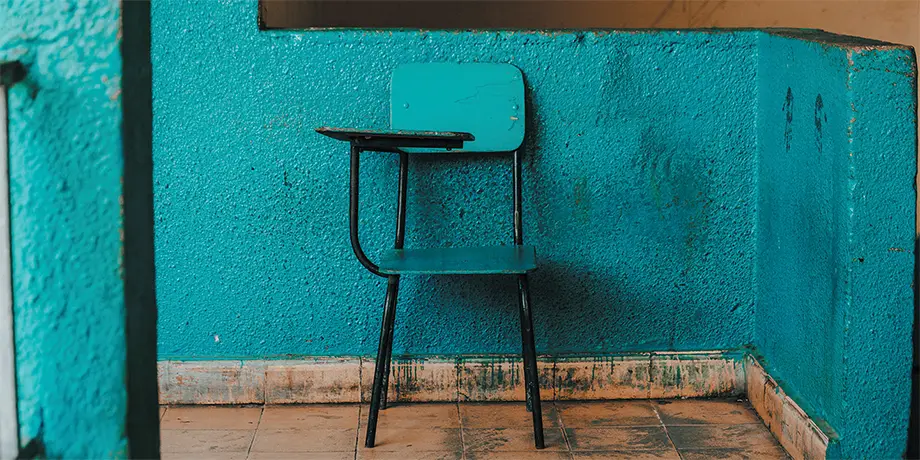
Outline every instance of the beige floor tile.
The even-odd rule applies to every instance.
[[[783,452],[765,426],[761,425],[687,425],[685,426],[669,426],[667,429],[671,439],[677,449],[709,449],[732,448],[755,452]]]
[[[462,451],[446,452],[440,452],[436,451],[432,452],[406,451],[378,451],[375,449],[368,449],[358,452],[357,457],[358,460],[463,460],[463,455]]]
[[[618,426],[655,426],[661,424],[651,403],[644,401],[606,401],[604,402],[569,402],[557,403],[557,409],[565,427],[572,428]]]
[[[354,460],[354,452],[251,452],[247,460]]]
[[[780,449],[769,449],[766,451],[751,451],[740,449],[682,449],[680,454],[683,459],[688,460],[714,460],[714,459],[727,460],[792,460],[790,456]]]
[[[189,453],[164,453],[161,454],[161,460],[247,460],[247,452],[211,452]]]
[[[465,450],[469,452],[475,451],[496,452],[500,451],[511,452],[527,452],[535,450],[533,429],[505,428],[463,428],[463,439]],[[560,428],[544,427],[544,435],[545,451],[567,450]]]
[[[340,429],[357,428],[359,415],[359,405],[303,405],[301,406],[266,406],[263,412],[259,428],[275,430],[288,429]]]
[[[229,430],[255,430],[258,426],[260,415],[262,411],[261,407],[204,406],[174,406],[167,409],[167,414],[162,417],[161,424],[162,429],[190,429]]]
[[[566,428],[566,435],[572,451],[599,451],[622,450],[667,450],[672,448],[664,428],[660,426],[647,426],[643,427],[619,427],[597,428]]]
[[[433,460],[525,459],[550,460],[571,458],[561,428],[564,424],[575,459],[677,459],[677,446],[684,460],[719,459],[790,459],[747,403],[733,400],[678,400],[660,401],[544,402],[543,413],[547,450],[538,451],[533,447],[532,420],[523,403],[435,403],[396,403],[380,413],[376,449],[363,449],[367,406],[348,405],[265,406],[264,412],[260,407],[178,406],[160,408],[163,458],[169,460],[269,460],[354,459],[357,441],[359,459]],[[660,425],[659,415],[667,424],[667,434]]]
[[[633,451],[624,450],[616,451],[586,452],[576,452],[573,454],[575,459],[610,460],[681,460],[677,450],[671,449],[669,450],[661,450]]]
[[[541,451],[533,450],[526,452],[492,452],[480,451],[466,452],[466,460],[571,460],[571,453],[560,451]]]
[[[734,425],[752,423],[762,423],[753,410],[746,402],[740,402],[733,400],[687,400],[657,401],[656,407],[665,425],[724,424]]]
[[[354,452],[357,435],[357,428],[346,429],[261,429],[257,432],[252,447],[252,452]]]
[[[378,414],[378,427],[386,426],[396,428],[460,428],[458,409],[456,403],[391,403],[386,410],[380,410]],[[362,427],[366,426],[369,407],[364,405],[361,409],[361,418],[360,423]]]
[[[466,428],[509,428],[532,429],[533,421],[532,413],[527,411],[524,402],[515,402],[513,403],[461,403],[459,407],[462,426]],[[560,422],[553,403],[544,401],[541,408],[544,427],[558,427]]]
[[[374,449],[367,449],[363,447],[366,433],[363,427],[360,432],[359,453],[371,450],[375,452],[432,452],[436,451],[443,452],[457,452],[462,450],[459,429],[430,428],[426,429],[408,428],[398,428],[386,426],[378,426],[375,445]]]
[[[255,430],[176,430],[166,429],[161,431],[161,451],[167,453],[246,452],[251,444]]]

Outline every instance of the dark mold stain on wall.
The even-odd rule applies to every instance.
[[[785,101],[783,105],[783,111],[785,114],[785,127],[784,134],[785,148],[787,152],[791,150],[792,144],[793,119],[794,103],[794,96],[791,87],[789,87],[786,94]]]
[[[827,116],[824,110],[824,105],[821,94],[817,94],[815,102],[814,116],[815,130],[815,143],[817,152],[820,156],[823,152],[823,124],[827,122]]]

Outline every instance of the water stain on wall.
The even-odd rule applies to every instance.
[[[705,249],[707,245],[712,199],[710,195],[712,190],[713,160],[687,154],[684,149],[693,148],[690,140],[670,144],[650,127],[644,131],[640,140],[640,151],[637,157],[638,167],[648,179],[648,184],[660,220],[676,225],[684,244],[684,267],[683,274],[690,272],[697,264],[697,259],[708,254]]]

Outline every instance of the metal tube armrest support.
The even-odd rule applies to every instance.
[[[352,142],[350,156],[350,192],[349,215],[350,239],[353,251],[360,263],[368,270],[375,275],[383,277],[387,276],[379,271],[379,267],[368,258],[364,252],[359,241],[358,228],[359,198],[359,173],[361,148]]]

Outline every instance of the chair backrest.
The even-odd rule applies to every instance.
[[[517,67],[509,64],[481,63],[415,63],[400,66],[393,73],[391,83],[391,128],[395,130],[443,131],[468,132],[474,136],[474,141],[466,142],[463,149],[453,150],[460,152],[511,152],[523,144],[525,128],[525,112],[523,75]]]

